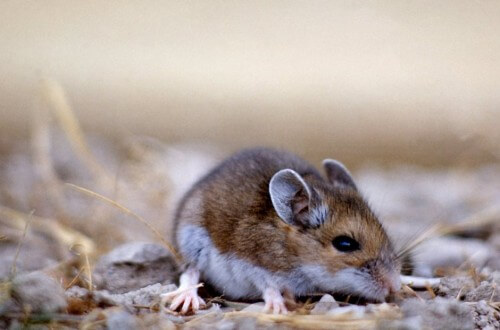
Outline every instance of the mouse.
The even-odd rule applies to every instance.
[[[288,151],[268,148],[254,148],[240,151],[223,161],[193,185],[180,201],[175,213],[173,239],[177,250],[184,259],[178,289],[163,295],[165,304],[169,304],[169,309],[185,313],[203,308],[207,304],[198,294],[199,281],[204,281],[229,300],[263,300],[265,312],[285,315],[288,311],[284,298],[293,298],[319,292],[353,295],[374,301],[383,301],[401,288],[400,275],[401,263],[384,228],[359,191],[351,174],[341,162],[333,159],[325,159],[322,164],[323,174],[302,158]]]

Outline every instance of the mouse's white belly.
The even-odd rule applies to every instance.
[[[278,290],[289,286],[287,277],[281,276],[254,265],[231,254],[221,254],[213,244],[207,231],[198,225],[188,224],[180,227],[177,233],[177,240],[180,251],[183,256],[189,264],[197,267],[201,273],[202,279],[206,281],[212,285],[228,298],[257,298],[261,297],[264,290],[269,287],[276,287]]]

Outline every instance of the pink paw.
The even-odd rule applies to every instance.
[[[197,294],[197,289],[182,289],[180,288],[176,290],[162,295],[161,294],[162,298],[161,302],[163,307],[170,302],[169,310],[176,311],[181,305],[180,313],[185,314],[191,311],[195,312],[206,305],[205,301]]]
[[[269,288],[265,290],[263,297],[265,302],[264,311],[265,313],[271,312],[274,314],[287,314],[288,311],[285,305],[285,301],[279,290]]]

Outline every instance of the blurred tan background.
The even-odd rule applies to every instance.
[[[426,165],[456,165],[498,160],[500,133],[500,2],[460,0],[431,1],[79,1],[1,1],[0,9],[0,136],[22,136],[27,134],[40,80],[44,77],[54,78],[64,86],[75,111],[86,129],[119,137],[131,134],[144,134],[158,137],[167,142],[198,141],[214,143],[232,150],[245,146],[268,145],[289,148],[315,160],[326,156],[338,158],[352,165],[369,160],[413,162]]]

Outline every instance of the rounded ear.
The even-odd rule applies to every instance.
[[[323,162],[323,166],[325,170],[328,181],[335,186],[342,186],[349,187],[353,189],[357,190],[357,188],[352,177],[350,173],[344,165],[340,162],[336,160],[330,159],[325,159]]]
[[[311,193],[310,189],[301,176],[296,172],[290,169],[283,169],[276,173],[272,178],[269,184],[269,190],[272,203],[279,217],[289,224],[296,224],[297,215],[308,210],[311,197]]]

